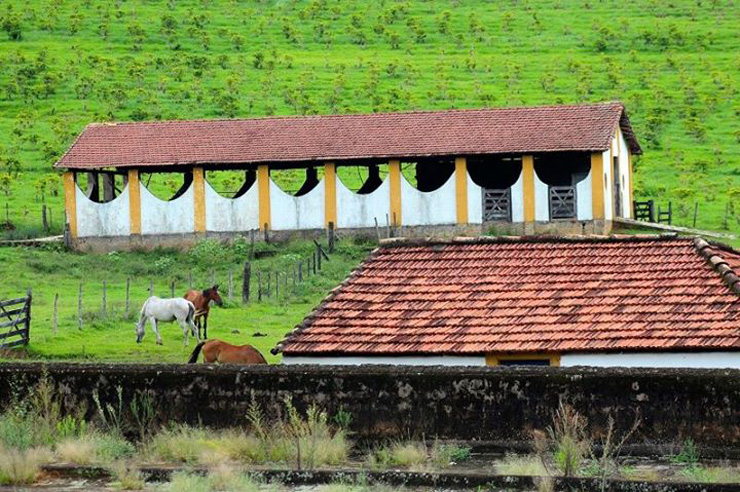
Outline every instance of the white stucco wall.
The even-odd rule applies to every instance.
[[[256,182],[241,196],[237,198],[228,198],[221,196],[206,180],[205,189],[206,230],[217,232],[233,232],[253,230],[259,228],[259,208],[258,187]]]
[[[78,237],[96,237],[127,236],[130,234],[129,189],[127,185],[120,195],[110,202],[98,203],[91,201],[75,184],[77,223]]]
[[[482,203],[482,188],[476,184],[468,173],[467,177],[468,217],[468,222],[474,224],[478,224],[482,223],[483,208]]]
[[[456,223],[456,194],[454,173],[440,188],[430,192],[421,192],[409,183],[403,175],[401,175],[401,223],[406,226],[421,225],[439,225]]]
[[[270,189],[271,229],[280,230],[325,229],[325,180],[321,180],[311,191],[304,195],[297,197],[286,193],[270,179]]]
[[[535,200],[535,221],[550,221],[549,204],[549,187],[547,184],[540,180],[535,169],[534,176]]]
[[[511,187],[511,208],[512,222],[524,222],[524,203],[523,180],[523,172],[520,172],[519,178],[517,180]]]
[[[620,177],[622,186],[621,188],[622,216],[630,219],[632,210],[632,205],[630,202],[630,196],[629,189],[631,185],[629,178],[629,152],[626,141],[620,129],[617,130],[618,142],[618,152]]]
[[[337,228],[375,227],[375,218],[380,227],[386,227],[390,207],[390,187],[388,178],[375,190],[368,194],[358,194],[349,189],[342,183],[340,179],[336,179],[337,218]]]
[[[576,188],[576,194],[577,220],[593,220],[592,187],[592,174],[590,170],[586,178],[577,183]]]
[[[580,366],[607,367],[641,367],[664,368],[731,368],[740,369],[740,351],[734,352],[711,352],[689,353],[611,353],[607,354],[601,353],[565,354],[561,356],[560,363],[561,367]]]
[[[282,360],[284,364],[310,364],[333,365],[354,365],[377,364],[406,365],[429,366],[485,366],[485,357],[481,355],[475,356],[380,356],[373,357],[365,356],[321,357],[311,357],[293,356],[285,355]]]
[[[603,162],[604,164],[605,180],[604,199],[605,203],[604,207],[606,220],[613,220],[613,199],[614,191],[613,193],[612,170],[613,164],[611,158],[610,151],[608,150],[602,153]],[[612,143],[614,145],[614,139]]]
[[[149,191],[144,184],[140,182],[141,204],[141,235],[154,234],[190,233],[194,231],[194,192],[192,183],[180,197],[171,201],[164,201],[158,198]]]

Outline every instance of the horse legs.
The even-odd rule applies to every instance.
[[[203,322],[204,326],[203,339],[206,340],[208,339],[207,334],[207,327],[208,315],[207,313],[203,315]]]
[[[156,318],[152,316],[152,317],[149,318],[151,326],[151,328],[154,333],[156,337],[156,342],[158,345],[162,345],[162,339],[160,334],[158,330],[157,322]]]

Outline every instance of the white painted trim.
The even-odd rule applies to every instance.
[[[561,355],[560,362],[561,367],[583,366],[600,367],[636,367],[659,368],[729,368],[740,369],[740,351],[733,352],[675,352],[617,353],[569,353]]]
[[[482,194],[483,192],[481,187],[474,182],[468,172],[467,176],[468,218],[468,222],[472,224],[481,224],[482,222],[483,211]]]
[[[385,179],[373,192],[366,194],[357,194],[345,186],[339,178],[337,178],[336,194],[337,204],[337,228],[346,228],[375,227],[375,218],[380,227],[385,227],[387,217],[390,212],[390,189],[389,180]]]
[[[593,220],[592,184],[592,174],[590,169],[588,175],[582,180],[576,184],[576,194],[577,220]]]
[[[542,222],[550,222],[549,199],[549,187],[547,184],[540,180],[535,169],[534,171],[535,205],[535,221]]]
[[[161,200],[150,192],[144,184],[140,182],[141,210],[141,235],[151,235],[185,233],[194,233],[194,188],[192,183],[182,195],[174,200],[168,201]]]
[[[464,356],[405,356],[400,354],[397,356],[336,356],[310,357],[283,355],[282,363],[291,365],[298,364],[341,365],[359,365],[378,364],[401,365],[428,366],[485,366],[486,363],[484,355]]]
[[[523,180],[523,171],[521,171],[517,180],[511,187],[511,206],[512,222],[517,223],[524,222],[524,203]]]
[[[80,188],[75,184],[77,223],[78,237],[105,237],[126,236],[130,235],[129,188],[127,185],[118,196],[109,202],[99,203],[90,200]]]
[[[238,232],[259,229],[259,204],[258,187],[256,181],[244,194],[237,198],[229,198],[221,196],[206,179],[205,185],[206,219],[206,230],[214,232]]]
[[[434,225],[455,224],[457,219],[456,214],[456,194],[455,177],[454,172],[444,185],[433,191],[427,192],[421,192],[408,182],[401,173],[401,222],[403,226],[426,225]]]
[[[271,230],[294,230],[325,229],[325,180],[323,179],[308,193],[297,197],[285,192],[270,179],[270,192]]]

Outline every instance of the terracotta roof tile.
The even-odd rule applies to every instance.
[[[86,128],[54,167],[74,169],[207,164],[236,164],[266,162],[293,162],[435,156],[560,151],[602,151],[608,148],[618,124],[634,153],[641,153],[640,147],[632,131],[622,103],[610,102],[595,104],[398,113],[263,118],[221,120],[194,120],[93,124]]]
[[[632,350],[717,350],[740,349],[740,253],[728,247],[698,239],[655,236],[634,236],[603,238],[487,238],[440,241],[391,241],[381,246],[278,347],[286,354],[395,354],[404,353],[465,354],[497,352]]]

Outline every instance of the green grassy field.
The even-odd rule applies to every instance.
[[[691,224],[695,203],[699,203],[698,228],[740,230],[740,223],[740,104],[738,98],[740,63],[739,4],[734,0],[627,1],[555,0],[501,2],[433,0],[420,2],[335,0],[277,1],[30,0],[7,0],[0,5],[0,194],[0,214],[5,204],[17,236],[39,234],[41,200],[50,206],[54,229],[62,225],[61,183],[50,166],[87,122],[173,118],[216,118],[287,114],[339,113],[563,103],[620,99],[625,102],[646,154],[636,161],[636,196],[673,202],[678,224]],[[295,172],[277,178],[287,190],[299,186]],[[214,176],[218,190],[233,190],[234,179]],[[163,179],[152,181],[154,189],[175,187]]]
[[[255,249],[260,257],[252,262],[251,301],[241,304],[241,272],[249,247],[244,241],[232,247],[224,247],[212,241],[203,242],[186,254],[164,250],[145,253],[80,254],[64,252],[56,248],[0,248],[0,274],[4,280],[3,292],[10,296],[19,297],[29,285],[33,290],[31,341],[28,351],[30,358],[154,362],[185,362],[194,346],[192,336],[189,348],[183,348],[182,331],[177,323],[159,325],[164,344],[158,347],[149,326],[142,344],[135,344],[134,324],[143,301],[149,296],[149,280],[154,279],[155,295],[170,297],[170,284],[175,281],[175,295],[182,296],[187,289],[189,275],[192,270],[194,286],[202,289],[211,285],[211,268],[215,268],[214,274],[226,306],[212,308],[209,319],[209,338],[218,338],[234,343],[255,345],[272,363],[280,359],[268,353],[310,310],[360,262],[373,245],[349,241],[339,242],[329,262],[324,261],[320,273],[306,277],[293,292],[292,273],[297,261],[306,259],[313,251],[313,243],[303,242],[290,243],[277,248],[258,244]],[[262,271],[264,291],[267,287],[267,274],[271,274],[271,296],[257,303],[257,274]],[[78,290],[81,283],[83,287],[83,327],[79,328],[77,309]],[[231,266],[234,270],[235,293],[232,301],[228,301],[228,279]],[[52,319],[54,297],[58,293],[58,332],[54,334]],[[125,287],[127,276],[130,280],[130,316],[125,316]],[[274,295],[274,271],[280,271],[280,297]],[[107,283],[106,315],[102,309],[103,281]],[[285,272],[288,272],[288,290],[284,289]]]

